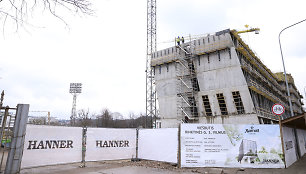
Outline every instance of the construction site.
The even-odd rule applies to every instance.
[[[149,173],[147,174],[168,173],[242,174],[261,173],[305,173],[306,149],[306,115],[302,101],[303,97],[299,91],[291,74],[285,72],[274,72],[262,62],[262,58],[240,37],[245,33],[259,33],[260,29],[246,26],[246,30],[226,29],[207,34],[193,36],[175,37],[168,48],[157,50],[156,25],[156,0],[147,0],[147,27],[147,44],[145,64],[146,91],[146,106],[143,124],[127,127],[115,127],[102,125],[112,119],[110,114],[107,109],[107,115],[110,119],[94,118],[89,116],[89,110],[77,113],[76,105],[77,97],[83,90],[82,83],[70,83],[70,92],[73,96],[72,108],[70,117],[69,124],[61,124],[52,114],[50,109],[41,109],[30,110],[30,104],[19,104],[15,107],[5,106],[4,91],[0,99],[0,173],[11,174],[83,173],[96,174]],[[112,87],[113,83],[103,85]],[[89,124],[95,121],[100,124]],[[134,121],[132,113],[130,120]],[[121,122],[117,118],[114,122]]]
[[[271,108],[275,103],[279,103],[285,107],[285,112],[282,116],[282,120],[288,118],[294,115],[303,114],[303,109],[302,96],[296,88],[293,77],[287,73],[293,110],[293,115],[291,115],[286,92],[285,77],[283,72],[272,73],[269,68],[264,65],[260,59],[241,38],[239,35],[246,32],[258,32],[259,28],[254,28],[249,30],[239,31],[227,29],[210,34],[197,38],[190,37],[189,41],[179,45],[173,40],[174,46],[153,53],[151,61],[156,87],[157,100],[159,104],[159,114],[160,120],[156,121],[162,127],[177,127],[181,123],[228,124],[234,123],[239,124],[273,124],[278,123],[278,118],[272,112]]]

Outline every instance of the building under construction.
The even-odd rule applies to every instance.
[[[275,103],[280,103],[286,108],[285,113],[281,116],[284,118],[290,117],[290,111],[286,93],[286,89],[283,73],[272,73],[261,61],[257,56],[240,37],[238,31],[227,29],[213,34],[209,34],[203,37],[191,39],[187,42],[162,50],[153,53],[151,64],[153,68],[158,102],[159,104],[159,114],[160,118],[158,127],[177,127],[179,123],[183,122],[187,123],[217,123],[228,124],[232,123],[251,124],[272,124],[277,122],[278,118],[272,113],[271,108]],[[301,99],[302,97],[295,86],[293,78],[289,75],[289,85],[293,107],[294,114],[300,114],[303,112]]]

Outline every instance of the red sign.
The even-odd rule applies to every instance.
[[[275,104],[272,106],[272,110],[273,114],[278,115],[282,115],[285,111],[285,107],[283,105],[279,104]]]

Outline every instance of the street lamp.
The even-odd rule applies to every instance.
[[[289,99],[289,103],[291,116],[294,116],[292,105],[290,94],[288,83],[286,72],[285,67],[283,56],[281,44],[280,37],[281,33],[285,30],[289,28],[305,21],[306,21],[306,19],[305,19],[301,21],[291,25],[281,30],[281,32],[279,34],[279,42],[281,54],[283,66],[285,78],[286,85],[288,98]]]

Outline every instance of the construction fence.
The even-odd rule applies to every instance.
[[[129,159],[141,159],[167,162],[177,164],[182,167],[239,167],[262,168],[283,168],[290,165],[298,159],[297,153],[303,155],[306,151],[306,130],[296,129],[297,138],[293,140],[292,136],[294,129],[285,127],[282,128],[283,143],[281,139],[280,129],[278,125],[232,125],[210,124],[181,124],[180,128],[146,129],[124,129],[102,128],[87,128],[84,141],[84,133],[82,128],[74,127],[40,126],[32,125],[28,125],[25,138],[23,157],[21,164],[22,168],[28,168],[41,166],[80,162],[83,161],[95,161]]]

